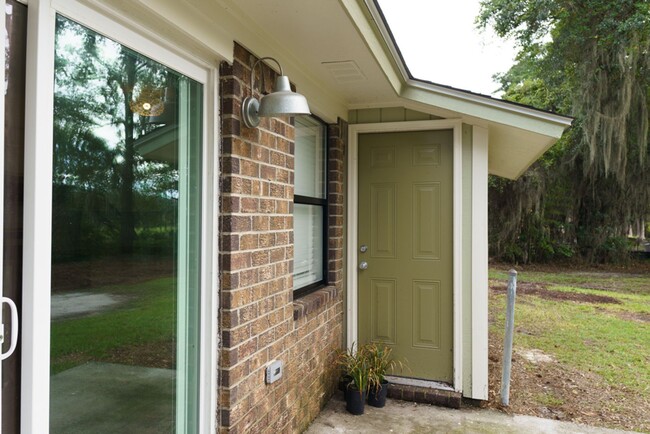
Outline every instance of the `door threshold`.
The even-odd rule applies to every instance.
[[[449,391],[453,392],[454,391],[453,387],[446,383],[430,380],[426,380],[414,378],[401,377],[395,376],[385,376],[385,378],[389,383],[410,386]]]

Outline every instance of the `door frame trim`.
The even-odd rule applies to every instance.
[[[217,226],[219,186],[218,181],[219,156],[218,141],[219,135],[218,110],[218,70],[214,60],[201,58],[151,32],[146,31],[124,12],[118,12],[100,4],[94,9],[75,0],[29,0],[27,32],[28,33],[25,110],[25,167],[23,283],[21,386],[21,433],[49,433],[49,423],[51,268],[52,140],[54,82],[55,16],[59,13],[112,39],[203,84],[203,91],[201,227],[201,283],[200,306],[201,317],[200,343],[202,350],[199,357],[199,432],[212,434],[216,429],[218,379],[216,374],[218,363],[218,247]]]
[[[347,189],[347,224],[348,228],[347,239],[347,326],[346,335],[348,348],[358,341],[358,279],[357,272],[358,254],[357,250],[358,222],[358,139],[360,134],[385,132],[402,132],[453,129],[453,135],[453,298],[453,389],[459,393],[462,388],[462,285],[462,225],[456,222],[461,222],[462,196],[462,119],[444,119],[442,120],[432,120],[363,124],[351,124],[348,128]]]

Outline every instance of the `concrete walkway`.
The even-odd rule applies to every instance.
[[[367,406],[364,415],[356,416],[347,413],[341,394],[337,393],[318,417],[307,430],[307,434],[360,433],[393,433],[397,434],[416,433],[445,433],[518,434],[555,433],[559,434],[578,433],[622,433],[626,431],[612,430],[528,416],[511,416],[497,411],[484,409],[466,409],[456,410],[389,399],[385,408],[379,409]]]

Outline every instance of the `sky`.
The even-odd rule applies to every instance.
[[[498,84],[493,81],[492,77],[495,73],[506,72],[514,62],[516,52],[513,41],[505,41],[496,36],[489,28],[484,31],[477,30],[474,21],[479,12],[479,0],[379,0],[380,5],[407,65],[412,75],[416,78],[475,92],[498,97]]]

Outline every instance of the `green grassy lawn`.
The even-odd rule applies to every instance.
[[[590,371],[599,375],[612,385],[621,385],[645,399],[650,399],[650,276],[646,276],[606,273],[567,273],[534,271],[536,272],[519,272],[518,281],[520,285],[530,282],[546,284],[549,291],[569,292],[575,294],[608,296],[618,300],[619,304],[571,300],[553,300],[536,294],[518,295],[515,310],[515,346],[520,348],[539,349],[552,356],[560,363],[584,372]],[[492,292],[491,307],[495,321],[491,326],[491,332],[503,336],[506,294]],[[491,269],[490,278],[502,281],[507,279],[507,273]]]
[[[114,350],[129,346],[168,341],[174,338],[176,325],[174,308],[175,304],[175,295],[172,278],[162,278],[130,285],[112,286],[94,289],[94,292],[114,293],[132,298],[116,309],[88,316],[52,321],[51,335],[52,343],[51,351],[52,363],[52,374],[62,371],[91,360],[106,360]]]

